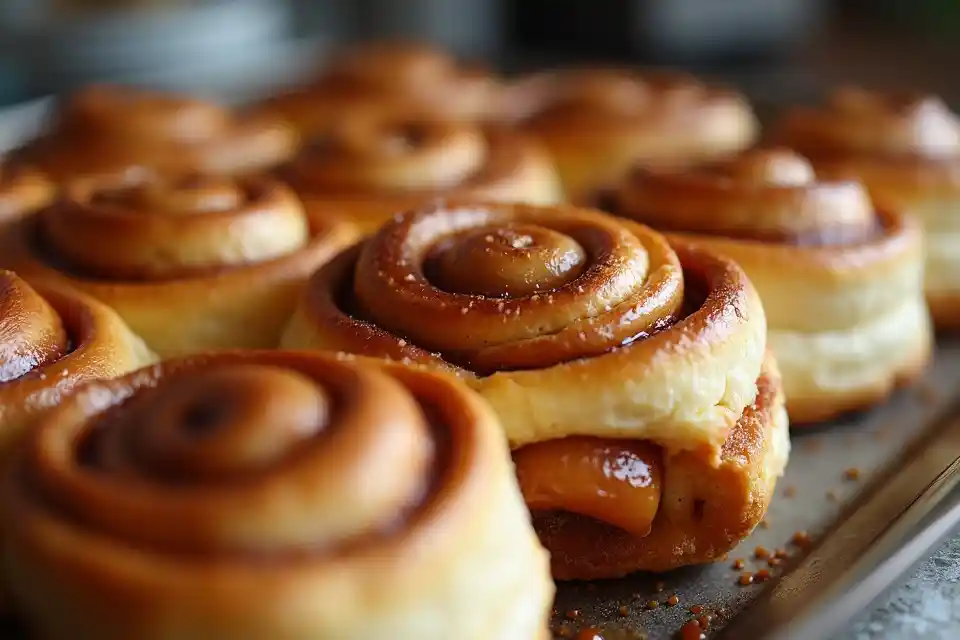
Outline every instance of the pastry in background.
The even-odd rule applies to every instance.
[[[823,179],[805,158],[787,149],[756,149],[726,160],[683,169],[637,170],[620,186],[613,208],[614,213],[671,233],[671,238],[693,243],[730,256],[744,269],[763,301],[769,329],[768,341],[781,368],[791,421],[794,425],[830,419],[850,410],[868,407],[885,399],[895,386],[919,377],[931,355],[931,327],[923,296],[923,253],[920,226],[897,210],[875,207],[860,182]]]
[[[933,96],[874,92],[853,88],[838,90],[825,105],[815,108],[794,108],[787,113],[773,133],[778,142],[790,145],[806,154],[813,162],[820,174],[834,178],[856,178],[862,180],[879,206],[916,215],[924,229],[926,257],[925,291],[934,322],[938,329],[960,330],[960,118],[941,100]]]
[[[275,347],[305,281],[322,263],[356,238],[351,226],[315,212],[288,187],[269,177],[230,178],[193,175],[172,178],[144,171],[130,171],[118,177],[77,179],[66,184],[58,202],[8,228],[0,261],[28,277],[41,277],[79,289],[111,306],[162,358],[220,347]]]
[[[7,161],[0,157],[0,227],[7,223],[18,219],[25,215],[35,212],[52,201],[55,194],[54,185],[42,174],[36,170],[19,164],[15,162]]]
[[[381,363],[361,363],[318,354],[234,351],[170,361],[122,378],[86,387],[43,420],[16,456],[2,504],[12,525],[3,554],[14,593],[31,628],[45,639],[158,640],[189,637],[222,640],[394,639],[399,640],[543,640],[554,594],[546,553],[535,537],[513,474],[505,439],[492,411],[470,390],[448,377]]]
[[[266,115],[246,116],[212,103],[179,95],[121,86],[99,85],[86,88],[65,98],[53,115],[49,131],[22,151],[21,155],[57,181],[90,176],[115,176],[132,167],[143,167],[176,174],[196,172],[226,175],[244,174],[273,167],[288,159],[296,149],[298,138],[294,130],[280,119]]]
[[[500,82],[494,75],[482,67],[461,64],[447,53],[428,44],[396,41],[363,44],[342,50],[330,59],[314,82],[264,101],[257,110],[285,118],[307,137],[327,128],[329,122],[346,112],[373,106],[377,107],[387,105],[418,109],[442,118],[473,121],[484,120],[495,115],[499,102]]]
[[[577,203],[594,202],[598,193],[613,186],[635,164],[685,163],[737,152],[751,146],[759,133],[759,124],[745,97],[731,90],[707,85],[689,76],[663,72],[638,72],[614,69],[569,69],[536,74],[519,80],[504,91],[500,116],[539,138],[553,155],[569,198]]]
[[[0,406],[0,465],[5,464],[13,445],[43,412],[56,404],[79,384],[101,378],[111,378],[150,364],[156,358],[146,346],[111,309],[85,295],[48,283],[29,284],[11,271],[0,271]]]
[[[562,199],[561,189],[553,164],[538,143],[511,129],[436,118],[423,113],[404,110],[380,109],[356,112],[343,116],[322,135],[310,140],[280,175],[302,195],[315,201],[333,216],[348,218],[366,233],[371,233],[396,213],[419,207],[440,197],[452,195],[492,200],[552,204]]]
[[[789,455],[788,426],[776,363],[765,354],[766,328],[761,301],[741,269],[729,260],[681,241],[670,247],[663,236],[643,226],[586,209],[453,201],[393,219],[370,239],[346,251],[316,272],[283,338],[284,347],[340,351],[385,358],[458,376],[479,391],[497,412],[512,445],[521,485],[558,579],[588,579],[618,576],[640,570],[658,571],[716,560],[742,540],[762,518]]]

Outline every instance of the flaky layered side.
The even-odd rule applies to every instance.
[[[491,411],[465,387],[446,377],[380,364],[360,364],[317,354],[237,351],[170,361],[114,381],[88,386],[48,416],[20,450],[4,486],[2,505],[13,522],[4,556],[16,598],[30,626],[45,639],[156,640],[183,637],[289,640],[395,638],[399,639],[532,640],[544,637],[554,590],[545,553],[534,535],[512,472],[504,438]]]
[[[752,144],[758,134],[759,126],[749,105],[743,97],[729,90],[707,86],[693,78],[679,74],[643,73],[612,69],[570,69],[538,74],[518,80],[504,91],[502,115],[542,141],[551,153],[559,169],[568,197],[577,202],[588,200],[596,191],[608,188],[637,163],[683,163],[736,152]]]
[[[859,182],[820,179],[806,159],[784,148],[751,151],[729,160],[677,170],[639,170],[624,181],[611,208],[617,213],[733,258],[745,271],[763,299],[769,330],[769,346],[774,350],[782,372],[792,423],[816,422],[882,401],[897,384],[916,378],[929,359],[931,343],[930,324],[923,297],[923,250],[920,228],[911,218],[893,210],[876,210]]]
[[[934,322],[938,329],[954,330],[960,327],[960,227],[960,119],[940,100],[931,96],[875,92],[853,88],[839,90],[823,107],[790,110],[773,133],[777,140],[801,150],[810,157],[820,174],[836,179],[859,179],[864,183],[879,206],[914,216],[924,228],[926,250],[925,291]]]
[[[306,278],[327,259],[355,238],[352,227],[316,213],[287,187],[269,178],[221,178],[199,175],[171,179],[141,170],[110,179],[95,178],[70,181],[58,202],[11,227],[4,240],[3,263],[31,277],[39,277],[79,289],[112,307],[157,353],[164,357],[215,348],[275,346]]]
[[[370,109],[345,113],[321,135],[310,141],[280,174],[300,193],[315,200],[330,214],[351,220],[365,233],[372,233],[397,213],[424,206],[441,197],[453,196],[550,205],[561,200],[561,190],[553,165],[539,145],[528,137],[507,128],[441,119],[423,112],[405,110]]]
[[[248,116],[230,111],[215,104],[178,95],[110,85],[98,85],[83,89],[65,99],[54,116],[48,131],[19,154],[57,181],[96,176],[115,176],[131,168],[143,167],[174,174],[198,172],[226,175],[242,174],[263,170],[281,163],[291,156],[299,142],[295,131],[280,119],[265,115]]]

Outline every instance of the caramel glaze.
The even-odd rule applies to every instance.
[[[714,467],[692,452],[676,453],[665,466],[660,512],[670,506],[668,514],[659,514],[651,520],[652,526],[647,536],[639,536],[623,527],[566,509],[534,510],[534,525],[544,544],[551,553],[553,574],[556,579],[613,577],[632,572],[639,567],[652,571],[665,571],[690,562],[676,551],[678,540],[688,540],[699,553],[716,554],[715,560],[733,544],[749,533],[765,507],[750,495],[751,477],[762,473],[762,459],[771,437],[775,402],[780,390],[780,382],[776,373],[767,368],[758,380],[758,394],[754,404],[745,410],[723,446],[721,465]],[[671,488],[671,471],[676,471],[678,477],[696,478],[693,486]],[[698,560],[705,563],[711,559],[707,554]],[[679,496],[685,501],[673,505]]]
[[[807,160],[791,151],[777,148],[751,150],[731,159],[680,169],[663,170],[636,168],[620,188],[598,191],[593,197],[606,211],[648,224],[664,232],[720,236],[731,239],[805,247],[873,245],[898,230],[898,219],[889,212],[874,210],[864,187],[856,180],[820,181]]]
[[[344,556],[410,542],[409,537],[451,516],[448,501],[480,479],[472,470],[476,453],[469,444],[471,405],[442,384],[399,367],[389,367],[389,373],[411,391],[413,401],[350,366],[320,362],[310,355],[247,351],[174,360],[97,387],[98,401],[75,404],[60,424],[40,430],[16,462],[16,484],[29,489],[17,497],[33,512],[45,511],[88,533],[123,541],[124,546],[216,564],[240,557],[287,562],[319,554]],[[271,486],[285,479],[318,486],[311,499],[337,501],[345,494],[336,485],[377,487],[363,498],[380,503],[367,511],[376,519],[333,534],[309,530],[317,511],[299,513],[305,529],[269,534],[272,525],[298,515],[271,499]],[[261,504],[261,513],[251,513],[250,504]],[[313,505],[320,512],[334,504]]]
[[[488,375],[498,371],[536,369],[601,354],[676,330],[684,335],[719,318],[736,293],[725,288],[731,286],[697,250],[679,246],[676,253],[641,227],[627,227],[597,213],[544,215],[544,210],[520,205],[462,205],[450,205],[397,219],[370,240],[344,251],[316,273],[308,286],[305,306],[312,322],[321,325],[336,349],[443,368],[465,375]],[[576,305],[605,305],[601,296],[620,283],[629,291],[621,304],[610,304],[611,313],[580,321]],[[649,275],[639,280],[629,270],[631,255],[649,256]],[[449,289],[486,278],[485,293],[466,293]],[[511,324],[523,331],[542,329],[543,333],[511,338]],[[543,277],[553,286],[535,293],[526,289]],[[583,251],[582,258],[565,244],[571,238]],[[554,273],[530,273],[552,262]],[[541,326],[536,319],[538,310],[548,317]],[[490,296],[494,286],[503,287],[499,296]]]

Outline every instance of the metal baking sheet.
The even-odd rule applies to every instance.
[[[933,365],[916,385],[899,391],[885,405],[838,422],[794,432],[792,455],[785,475],[780,481],[766,518],[750,537],[729,554],[727,560],[709,566],[685,568],[663,575],[640,574],[619,580],[559,584],[552,627],[556,638],[577,638],[582,629],[597,628],[606,640],[678,637],[683,625],[706,614],[710,616],[709,632],[717,631],[746,607],[778,576],[788,562],[772,568],[763,556],[781,549],[794,557],[804,549],[793,542],[798,532],[804,532],[813,539],[833,525],[842,509],[856,497],[862,487],[882,473],[895,473],[898,457],[933,427],[942,413],[954,403],[960,390],[960,341],[939,346]],[[765,569],[771,574],[769,581],[743,585],[739,577]],[[733,568],[739,559],[743,562],[742,570]]]

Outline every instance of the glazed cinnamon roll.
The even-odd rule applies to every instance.
[[[337,350],[390,359],[458,375],[480,392],[498,413],[513,447],[521,486],[552,557],[555,578],[610,578],[638,570],[659,570],[717,559],[751,531],[763,514],[788,453],[787,425],[776,367],[765,355],[766,326],[761,302],[744,274],[733,262],[683,242],[671,247],[661,235],[643,226],[585,209],[463,202],[412,213],[389,222],[369,240],[340,254],[313,277],[283,339],[287,347]],[[576,551],[567,542],[581,540]]]
[[[635,164],[683,163],[737,152],[752,144],[758,133],[758,124],[750,106],[742,96],[727,89],[708,86],[688,76],[663,73],[641,73],[611,69],[572,69],[539,74],[520,80],[504,92],[502,103],[503,116],[542,140],[554,157],[569,198],[582,204],[598,191],[611,187]]]
[[[442,118],[471,121],[484,120],[495,114],[499,103],[500,82],[488,70],[460,63],[445,52],[426,44],[392,41],[386,41],[343,50],[333,57],[314,83],[266,100],[260,107],[264,112],[282,117],[308,137],[324,129],[344,112],[376,106],[389,106],[393,108],[412,107]]]
[[[38,171],[12,162],[6,162],[0,157],[0,226],[36,211],[53,200],[54,194],[54,188],[52,183]]]
[[[211,103],[178,95],[117,86],[95,86],[80,91],[66,99],[55,115],[49,132],[22,152],[23,156],[58,181],[77,177],[115,175],[132,167],[145,167],[165,172],[200,172],[218,174],[243,174],[276,166],[290,157],[299,141],[293,129],[279,119],[267,115],[243,116]]]
[[[544,639],[553,593],[546,553],[538,543],[516,485],[505,442],[492,413],[475,395],[452,379],[396,366],[360,364],[317,354],[236,351],[170,361],[109,382],[90,384],[47,416],[19,450],[4,488],[3,505],[11,523],[4,556],[13,592],[27,620],[40,637],[49,639],[154,640],[173,638],[303,640],[316,638],[363,639]]]
[[[769,328],[769,343],[781,366],[790,418],[793,424],[820,421],[882,401],[896,385],[917,377],[930,357],[931,332],[922,292],[923,253],[919,227],[895,210],[875,209],[860,182],[822,180],[804,157],[785,149],[753,150],[729,160],[678,170],[637,170],[622,186],[613,205],[614,212],[730,256],[742,266],[762,297]]]
[[[850,88],[838,91],[826,105],[820,108],[797,108],[787,114],[774,134],[777,140],[800,150],[809,156],[820,173],[835,178],[856,178],[863,181],[878,205],[916,215],[925,230],[926,248],[925,290],[936,328],[960,330],[960,176],[960,118],[939,99],[931,96],[902,94],[885,94]]]
[[[511,130],[439,119],[418,112],[377,110],[357,113],[344,117],[324,135],[307,144],[282,173],[282,177],[301,194],[314,200],[333,216],[346,217],[370,234],[396,213],[421,206],[439,197],[449,195],[550,205],[561,198],[561,189],[552,164],[538,144]]]
[[[10,271],[0,271],[0,465],[6,462],[12,446],[43,412],[61,401],[62,397],[80,384],[95,379],[115,377],[151,363],[155,358],[146,346],[111,309],[84,295],[47,283],[32,286]]]
[[[130,172],[116,179],[86,179],[69,182],[60,201],[16,225],[8,232],[2,259],[22,274],[58,281],[85,292],[111,306],[162,357],[224,347],[275,347],[305,279],[330,257],[354,239],[353,228],[327,216],[317,215],[287,187],[272,179],[255,177],[237,179],[203,176],[168,178],[147,172]]]

